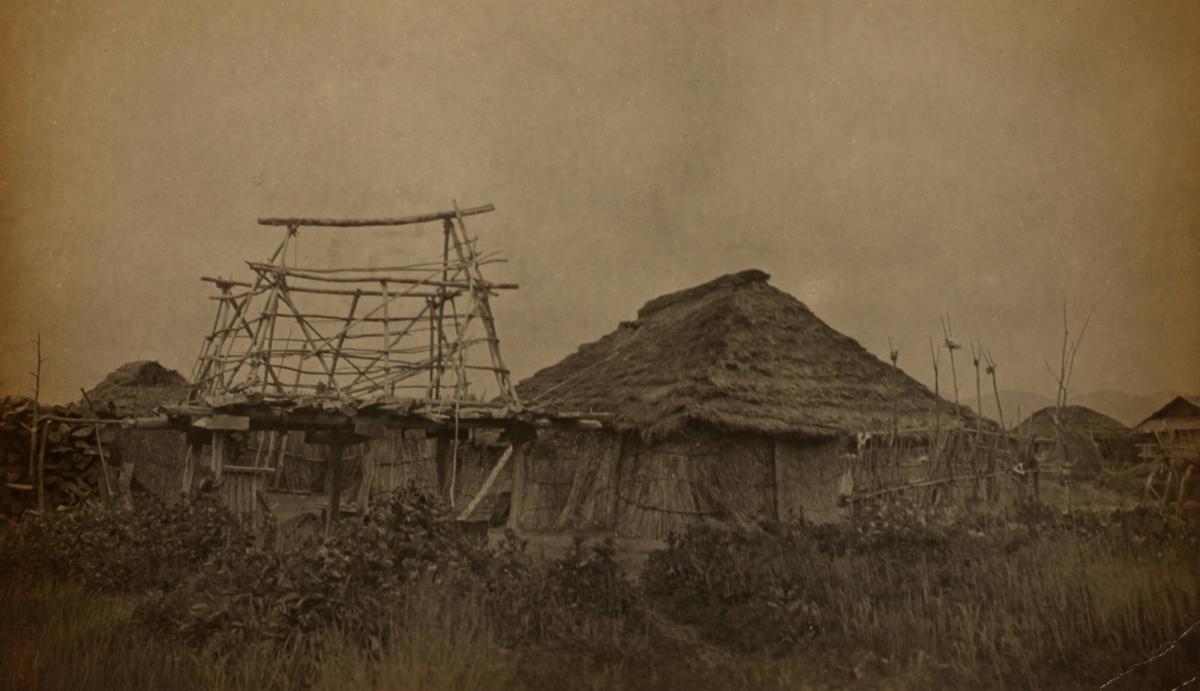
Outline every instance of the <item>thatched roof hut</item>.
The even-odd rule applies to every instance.
[[[900,428],[933,426],[936,397],[927,387],[872,355],[853,339],[834,330],[793,297],[769,285],[766,272],[749,270],[720,277],[701,285],[653,299],[637,312],[639,317],[517,385],[523,399],[564,409],[609,412],[618,430],[638,432],[651,439],[667,437],[688,426],[700,424],[724,431],[760,433],[775,436],[829,437],[862,431],[892,429],[894,415]],[[954,417],[954,405],[941,400],[943,423]]]
[[[1051,438],[1057,434],[1058,427],[1055,423],[1056,415],[1062,427],[1078,432],[1087,434],[1097,438],[1129,436],[1134,431],[1113,418],[1087,407],[1074,405],[1060,409],[1054,406],[1047,406],[1035,412],[1018,425],[1018,432],[1023,435]]]
[[[186,379],[178,372],[165,367],[154,361],[133,361],[123,365],[108,374],[106,378],[86,393],[93,406],[106,409],[106,413],[120,417],[152,415],[157,406],[169,404],[177,404],[186,400],[189,385]]]
[[[1054,451],[1061,456],[1066,456],[1076,470],[1086,475],[1099,471],[1103,461],[1126,463],[1136,461],[1137,454],[1134,431],[1113,418],[1085,406],[1066,406],[1060,409],[1054,406],[1048,406],[1035,412],[1017,426],[1018,436],[1035,437],[1052,443]]]
[[[698,520],[784,518],[801,513],[813,520],[834,520],[840,515],[839,494],[846,488],[851,440],[860,432],[956,426],[971,413],[936,397],[924,385],[867,352],[859,343],[827,326],[797,299],[769,285],[767,273],[750,269],[648,301],[631,322],[517,385],[522,399],[542,407],[612,413],[612,430],[597,434],[553,434],[539,441],[528,461],[526,497],[516,522],[525,528],[571,530],[596,528],[633,536],[661,537]]]
[[[1200,397],[1177,396],[1137,425],[1135,429],[1142,433],[1190,431],[1200,430]]]

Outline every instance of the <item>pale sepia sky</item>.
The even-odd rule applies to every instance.
[[[885,358],[889,337],[901,347],[901,366],[929,382],[927,336],[940,333],[938,314],[949,310],[959,339],[982,338],[1000,363],[1001,387],[1049,392],[1054,386],[1042,362],[1056,359],[1064,298],[1077,319],[1100,300],[1076,368],[1076,388],[1200,391],[1200,4],[1189,2],[751,2],[172,2],[5,2],[0,85],[0,392],[27,391],[33,356],[28,341],[40,328],[47,356],[47,399],[68,400],[125,361],[151,358],[187,373],[213,314],[200,274],[245,274],[243,259],[263,259],[277,238],[253,222],[263,215],[393,215],[492,202],[498,212],[468,221],[484,249],[503,249],[512,260],[491,273],[522,288],[494,302],[506,357],[520,379],[614,328],[654,296],[746,268],[759,268],[831,324]],[[404,235],[371,230],[360,235],[302,235],[300,253],[308,262],[407,256]]]

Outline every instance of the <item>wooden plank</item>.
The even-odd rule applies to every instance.
[[[512,486],[510,498],[510,509],[508,527],[518,531],[521,527],[521,514],[523,510],[526,479],[526,457],[529,443],[524,441],[514,443],[511,461],[513,465],[512,478]]]
[[[226,432],[219,430],[214,430],[212,433],[211,456],[212,470],[214,477],[214,481],[220,481],[222,476],[225,452]]]
[[[199,447],[189,444],[184,456],[181,484],[181,492],[188,497],[191,493],[194,480],[195,468],[201,452]]]
[[[356,420],[354,424],[354,433],[360,436],[374,438],[380,438],[386,436],[387,432],[387,426],[378,421],[362,420]]]
[[[250,428],[250,418],[245,416],[236,416],[228,415],[214,414],[193,420],[192,426],[202,429],[215,431],[219,430],[240,431],[248,431]]]
[[[345,227],[400,226],[449,219],[459,215],[466,216],[482,214],[496,210],[492,203],[465,209],[433,212],[399,217],[352,219],[330,219],[298,217],[283,218],[277,217],[258,218],[258,224],[266,226]]]

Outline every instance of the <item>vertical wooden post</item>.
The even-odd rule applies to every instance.
[[[325,530],[327,535],[331,534],[334,523],[340,515],[340,506],[343,477],[343,466],[342,459],[344,447],[344,441],[336,439],[329,445],[330,479],[330,485]]]
[[[449,437],[446,432],[439,430],[436,437],[435,448],[435,458],[438,492],[442,499],[448,503],[450,499],[450,487],[452,455],[452,450]]]
[[[521,517],[523,510],[526,479],[526,456],[529,443],[526,439],[513,442],[513,452],[511,460],[512,466],[512,485],[510,499],[510,507],[508,527],[518,531],[521,527]]]
[[[215,483],[221,480],[223,471],[226,441],[226,432],[222,430],[214,430],[212,433],[212,470]]]
[[[369,508],[370,495],[376,470],[376,460],[373,452],[374,444],[361,446],[361,481],[359,491],[358,503],[361,513],[365,515]]]
[[[42,430],[39,441],[39,448],[37,466],[37,504],[39,514],[45,511],[45,450],[51,420],[46,420],[45,429]]]
[[[108,497],[113,494],[113,490],[103,446],[101,435],[101,426],[97,424],[93,426],[95,434],[95,439],[102,472],[102,477]],[[90,400],[85,389],[81,387],[80,391],[92,417],[99,417],[94,406]]]
[[[202,452],[202,446],[189,444],[184,458],[182,476],[181,491],[184,496],[190,496],[192,491],[196,465]]]
[[[278,435],[277,456],[274,461],[274,478],[273,487],[277,489],[281,487],[284,478],[288,444],[288,432],[285,430],[275,433]]]

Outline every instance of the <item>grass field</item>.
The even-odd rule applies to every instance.
[[[886,505],[841,526],[769,525],[743,529],[704,527],[673,538],[665,548],[633,560],[613,543],[571,544],[550,557],[524,549],[519,539],[484,548],[462,537],[433,499],[402,491],[364,521],[346,522],[334,536],[255,541],[214,506],[144,507],[130,514],[96,508],[8,528],[0,557],[0,689],[224,689],[845,688],[1095,688],[1133,667],[1109,689],[1172,689],[1200,672],[1200,602],[1196,524],[1143,511],[1068,516],[1030,509],[1006,518],[941,515],[912,507]]]

